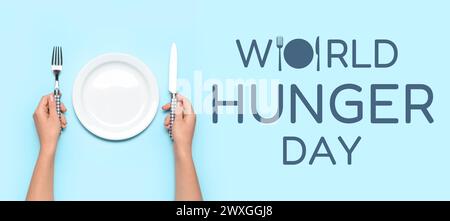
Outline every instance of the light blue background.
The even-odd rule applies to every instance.
[[[159,84],[161,104],[169,101],[167,90],[167,71],[170,42],[176,41],[179,48],[180,77],[192,80],[194,70],[202,70],[204,78],[227,79],[279,79],[285,86],[285,111],[277,124],[263,125],[255,121],[251,115],[245,115],[243,124],[237,124],[235,115],[219,115],[219,124],[212,124],[211,115],[199,113],[193,154],[205,200],[449,200],[450,194],[448,128],[450,118],[446,112],[450,108],[448,95],[449,9],[448,1],[262,1],[99,1],[17,1],[3,2],[0,8],[0,63],[2,67],[0,85],[1,102],[0,115],[0,200],[24,200],[38,151],[38,142],[31,115],[41,96],[52,91],[53,79],[49,65],[52,45],[62,45],[64,49],[64,71],[61,77],[63,100],[68,108],[68,127],[60,139],[56,160],[55,183],[55,199],[60,200],[172,200],[174,196],[174,171],[172,149],[163,124],[164,113],[160,110],[149,127],[135,138],[121,142],[110,142],[99,139],[85,130],[74,114],[71,98],[73,82],[82,66],[97,55],[108,52],[122,52],[131,54],[143,60],[156,75]],[[359,60],[373,63],[373,39],[384,38],[393,40],[399,48],[399,57],[396,65],[388,69],[345,69],[336,64],[332,69],[325,68],[325,60],[322,56],[322,72],[315,72],[315,63],[302,70],[295,70],[283,64],[284,72],[278,72],[275,44],[270,52],[266,68],[262,69],[253,61],[248,69],[243,68],[235,43],[235,39],[241,39],[247,48],[252,38],[262,42],[273,39],[278,35],[284,35],[286,44],[290,39],[303,38],[311,42],[320,34],[321,39],[340,38],[350,43],[353,38],[358,40]],[[332,89],[344,83],[355,83],[363,87],[361,94],[349,93],[341,96],[341,103],[346,99],[362,99],[364,103],[364,119],[359,123],[348,125],[337,122],[330,113],[328,103]],[[421,114],[413,113],[413,124],[405,125],[404,106],[404,86],[408,83],[424,83],[433,88],[434,101],[430,110],[435,122],[429,125]],[[291,124],[289,120],[289,86],[296,83],[315,105],[315,89],[318,82],[324,85],[324,122],[318,125],[299,105],[297,124]],[[397,116],[401,122],[396,125],[373,125],[369,123],[369,88],[371,83],[398,83],[400,90],[381,92],[379,97],[393,99],[394,107],[380,109],[381,116]],[[306,160],[297,166],[282,166],[282,136],[301,137],[307,145]],[[326,138],[338,164],[333,165],[326,159],[317,158],[313,166],[307,164],[321,135]],[[353,166],[346,165],[346,154],[337,140],[338,135],[351,142],[359,135],[363,137],[353,155]]]

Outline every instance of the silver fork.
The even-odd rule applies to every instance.
[[[51,69],[54,75],[55,79],[54,96],[55,96],[56,104],[56,110],[58,114],[59,117],[61,117],[61,99],[61,93],[59,87],[59,76],[62,70],[63,60],[62,51],[62,47],[58,46],[54,46],[53,49],[51,65]]]

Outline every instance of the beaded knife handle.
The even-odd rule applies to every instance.
[[[170,137],[173,141],[173,135],[172,131],[173,125],[175,118],[175,112],[177,104],[176,94],[172,94],[171,103],[170,119],[169,132]]]

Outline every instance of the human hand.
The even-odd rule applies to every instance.
[[[172,133],[175,158],[175,181],[176,179],[175,199],[184,201],[191,200],[197,201],[202,200],[202,197],[199,183],[197,177],[192,156],[192,142],[195,129],[196,117],[191,104],[189,100],[177,93],[177,104],[175,112],[175,119],[172,128]],[[170,114],[165,118],[164,125],[166,129],[170,129]],[[171,109],[171,104],[169,103],[162,107],[163,110],[167,111]]]
[[[36,129],[39,137],[41,149],[41,153],[55,154],[56,150],[57,142],[61,132],[61,128],[66,128],[67,122],[65,117],[63,113],[67,110],[63,103],[61,103],[61,119],[58,115],[56,109],[56,102],[53,94],[48,94],[50,95],[43,96],[35,111],[33,115],[34,120]]]
[[[183,96],[177,93],[177,106],[175,112],[175,118],[172,129],[172,135],[174,143],[174,150],[176,155],[191,156],[192,150],[192,142],[195,129],[196,117],[195,113],[189,100]],[[169,115],[165,117],[164,125],[167,130],[170,128],[170,116]],[[172,104],[168,103],[161,108],[166,111],[170,110]]]

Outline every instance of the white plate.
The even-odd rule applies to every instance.
[[[76,79],[73,90],[73,105],[78,118],[85,128],[94,134],[102,138],[110,140],[121,140],[133,137],[143,131],[151,122],[156,114],[159,102],[159,94],[156,79],[150,69],[140,60],[130,55],[117,53],[110,53],[96,57],[83,67]]]

